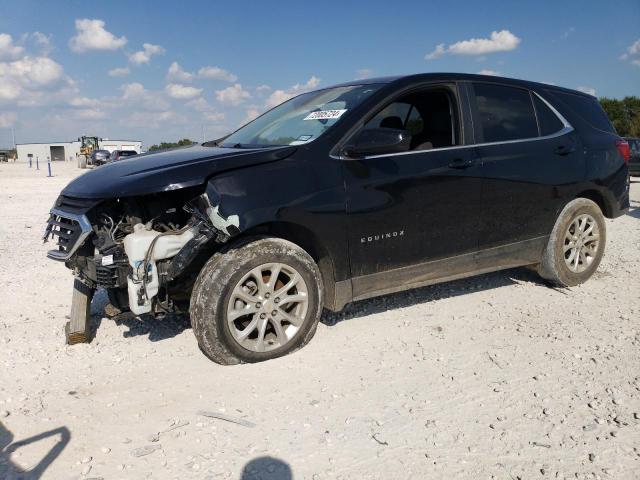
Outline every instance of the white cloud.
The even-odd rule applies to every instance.
[[[575,27],[570,27],[562,33],[561,38],[562,40],[566,39],[576,31]]]
[[[445,44],[442,43],[437,45],[435,49],[431,52],[425,55],[425,59],[428,60],[432,60],[440,57],[447,53],[446,52]]]
[[[481,75],[499,76],[502,74],[499,72],[494,70],[488,69],[483,69],[478,72],[477,73]]]
[[[204,79],[212,79],[230,82],[236,82],[238,78],[237,76],[217,66],[205,66],[199,69],[197,73],[188,72],[183,69],[177,62],[173,62],[170,66],[167,75],[167,79],[184,82],[190,82],[197,78]]]
[[[48,89],[64,83],[65,79],[63,69],[59,64],[47,57],[30,57],[26,56],[18,60],[11,62],[0,62],[0,100],[15,100],[30,93]]]
[[[319,78],[312,75],[305,84],[296,84],[287,90],[276,90],[267,98],[266,106],[269,108],[276,106],[293,97],[305,92],[312,90],[318,86],[320,82]]]
[[[165,88],[167,95],[175,99],[189,100],[199,96],[202,92],[202,89],[184,85],[180,84],[168,84]]]
[[[0,59],[13,59],[19,57],[23,53],[24,49],[23,47],[14,44],[12,36],[4,33],[0,33]]]
[[[9,128],[15,125],[16,119],[17,119],[17,115],[13,112],[3,112],[1,113],[0,114],[0,128]]]
[[[126,76],[130,74],[130,72],[129,68],[125,67],[121,68],[115,68],[108,71],[108,75],[112,77],[122,77]]]
[[[51,35],[46,35],[37,31],[33,33],[32,32],[31,37],[35,43],[40,49],[41,56],[48,56],[52,49],[51,40]]]
[[[69,45],[71,50],[77,53],[81,53],[91,50],[116,50],[124,46],[127,42],[126,36],[117,37],[105,29],[105,21],[97,19],[76,19],[75,24],[77,34],[69,40]]]
[[[579,86],[576,88],[580,91],[588,94],[594,96],[596,95],[596,91],[594,88],[586,86]]]
[[[241,123],[241,125],[248,123],[258,117],[262,112],[253,106],[252,108],[247,109],[246,114],[244,118]]]
[[[475,38],[461,41],[445,46],[445,44],[440,44],[431,52],[424,56],[426,60],[432,60],[441,57],[446,54],[455,55],[483,55],[498,52],[514,50],[522,40],[508,30],[492,31],[489,38]]]
[[[107,116],[105,112],[99,109],[91,109],[80,109],[75,112],[75,116],[80,119],[91,120],[101,119]]]
[[[269,85],[263,84],[255,88],[258,93],[263,93],[271,90],[271,88]]]
[[[621,55],[620,58],[622,60],[629,60],[632,64],[640,66],[640,38],[632,44],[627,48],[626,52]]]
[[[136,65],[148,64],[150,61],[152,56],[157,55],[161,55],[165,53],[165,49],[161,46],[148,43],[143,43],[143,50],[135,52],[128,57],[130,62]]]
[[[96,99],[92,99],[87,97],[74,97],[69,101],[69,105],[76,107],[94,107],[99,105],[100,101]]]
[[[123,93],[122,97],[111,100],[116,104],[129,107],[135,107],[140,110],[144,110],[150,112],[156,112],[169,109],[170,105],[164,97],[163,91],[153,91],[147,90],[140,82],[132,82],[134,83],[125,84],[120,87]]]
[[[195,110],[200,112],[204,112],[212,109],[212,108],[209,104],[204,98],[201,97],[188,101],[185,105]]]
[[[185,71],[178,63],[174,61],[170,66],[167,75],[167,80],[172,80],[184,82],[189,82],[193,80],[194,74]]]
[[[205,78],[212,79],[221,80],[229,82],[233,82],[237,81],[238,77],[223,69],[216,66],[207,66],[200,68],[197,75],[201,78]]]
[[[204,118],[209,121],[214,122],[224,121],[225,117],[225,114],[221,112],[211,111],[209,112],[205,112],[203,115]]]
[[[235,83],[235,84],[226,88],[222,90],[217,90],[215,93],[217,100],[222,103],[231,105],[235,106],[238,105],[251,96],[249,92],[243,89],[242,85],[239,83]]]
[[[372,76],[373,72],[372,70],[367,68],[363,68],[356,71],[357,75],[356,79],[364,79],[369,78]]]

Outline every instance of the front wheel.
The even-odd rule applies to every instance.
[[[602,211],[596,203],[586,198],[578,198],[567,204],[560,214],[548,241],[538,271],[542,277],[559,286],[575,286],[588,280],[596,270],[603,256],[606,240],[606,228]]]
[[[190,311],[193,330],[202,351],[215,362],[226,365],[248,362],[258,362],[278,357],[292,352],[305,345],[314,335],[322,310],[323,300],[323,289],[320,273],[314,261],[303,249],[288,241],[275,238],[262,238],[230,249],[223,253],[217,253],[204,266],[197,279],[191,296]]]

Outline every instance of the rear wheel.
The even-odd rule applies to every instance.
[[[194,333],[203,352],[215,362],[226,365],[247,362],[258,362],[278,357],[292,352],[306,344],[314,334],[321,314],[323,289],[320,273],[313,259],[303,250],[293,243],[278,238],[265,238],[250,242],[216,255],[209,260],[198,276],[192,293],[190,311]]]
[[[559,286],[573,286],[584,282],[589,279],[596,270],[603,256],[606,240],[606,228],[603,215],[598,205],[589,199],[580,198],[572,201],[564,208],[557,220],[544,252],[538,271],[541,276]]]

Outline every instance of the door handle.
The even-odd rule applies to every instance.
[[[560,145],[554,151],[557,155],[564,156],[565,156],[574,152],[576,148],[572,146]]]
[[[474,163],[473,159],[469,158],[456,158],[458,159],[454,159],[451,163],[448,164],[449,168],[458,169],[465,169],[470,167],[474,165]]]

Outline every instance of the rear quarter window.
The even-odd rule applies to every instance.
[[[540,127],[540,134],[543,136],[551,135],[558,132],[564,128],[564,125],[555,113],[535,94],[533,96],[536,113]]]
[[[616,133],[615,129],[596,98],[576,94],[572,94],[567,92],[553,91],[552,93],[575,114],[579,116],[586,122],[597,129],[611,133]]]
[[[494,84],[474,83],[473,88],[475,94],[476,110],[482,133],[481,142],[497,142],[538,137],[538,128],[534,109],[529,91],[521,88]]]

